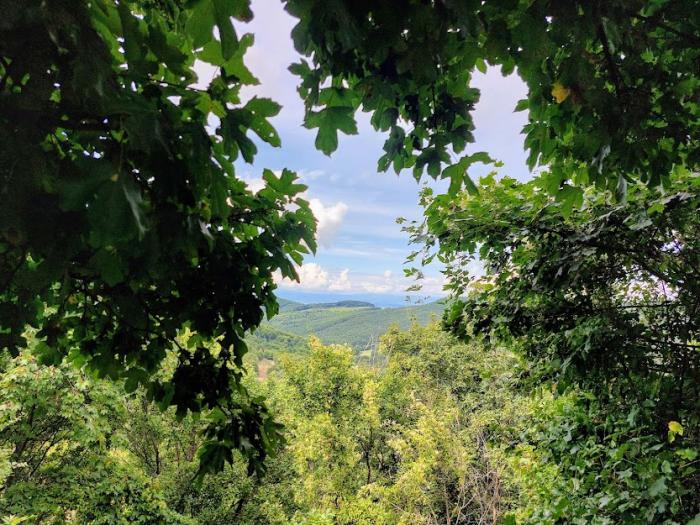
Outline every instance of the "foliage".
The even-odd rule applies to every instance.
[[[54,412],[64,414],[62,439],[36,471],[6,485],[0,493],[0,512],[30,517],[39,524],[64,519],[80,523],[138,522],[195,524],[246,523],[385,523],[444,523],[448,512],[452,523],[469,523],[475,516],[488,516],[491,524],[516,502],[506,471],[505,448],[520,434],[535,404],[515,389],[523,363],[507,350],[485,353],[480,346],[460,344],[435,326],[413,326],[408,333],[394,328],[381,340],[387,366],[380,369],[356,364],[351,349],[345,346],[325,346],[313,339],[306,353],[288,355],[263,384],[244,379],[249,390],[267,396],[277,419],[286,425],[288,439],[283,451],[268,460],[267,472],[247,477],[245,456],[236,453],[231,465],[193,484],[206,416],[178,420],[173,408],[161,413],[138,391],[123,399],[119,386],[89,377],[69,366],[40,367],[27,351],[7,364],[1,376],[13,402],[3,411],[2,446],[11,450],[23,442],[27,415],[36,403],[54,403]],[[24,464],[7,458],[1,463],[19,478],[25,466],[44,456],[38,446],[25,451]],[[83,386],[82,410],[68,402],[75,382]],[[36,390],[23,388],[37,376]],[[43,429],[47,415],[32,422]]]
[[[549,197],[540,180],[522,184],[507,178],[498,180],[492,175],[482,180],[482,191],[478,199],[464,192],[457,200],[425,193],[426,221],[407,227],[416,240],[425,241],[423,258],[438,256],[447,263],[451,290],[457,299],[445,315],[445,325],[463,339],[482,338],[486,343],[520,348],[533,366],[533,382],[553,380],[558,392],[581,389],[588,395],[576,403],[565,420],[549,426],[546,453],[561,467],[564,484],[556,483],[542,503],[537,519],[553,523],[564,517],[586,523],[682,522],[699,513],[700,475],[692,459],[700,449],[700,422],[698,412],[700,395],[699,306],[700,229],[700,177],[678,169],[674,181],[659,189],[634,184],[628,188],[626,202],[613,202],[612,195],[593,191],[585,192],[580,209]],[[476,281],[469,273],[469,263],[479,257],[486,274]]]
[[[532,387],[533,367],[509,349],[477,342],[461,343],[434,324],[426,327],[415,324],[406,332],[394,327],[382,338],[383,367],[373,368],[357,363],[349,346],[325,346],[312,338],[307,351],[276,357],[279,364],[263,383],[246,376],[245,386],[256,395],[265,395],[277,420],[285,424],[288,440],[276,456],[268,458],[266,473],[248,476],[244,454],[235,454],[230,465],[194,484],[207,415],[179,420],[173,408],[161,413],[138,391],[124,398],[119,385],[92,378],[65,364],[57,368],[40,366],[28,351],[5,363],[0,380],[7,398],[0,411],[0,469],[8,474],[0,491],[0,514],[31,517],[32,522],[116,523],[131,522],[182,524],[367,524],[578,523],[682,523],[694,513],[698,453],[686,418],[668,426],[666,434],[657,432],[657,407],[649,400],[621,410],[619,398],[578,388],[557,395],[555,388]],[[41,429],[56,429],[56,439],[46,444]],[[23,447],[29,434],[38,438]]]
[[[249,335],[246,339],[247,344],[251,350],[253,356],[258,357],[262,356],[267,357],[272,357],[276,354],[281,353],[304,351],[306,347],[307,340],[302,336],[286,332],[273,327],[270,323],[263,323],[253,334]]]
[[[351,306],[329,307],[323,304],[317,305],[303,305],[308,308],[284,309],[274,318],[263,325],[301,336],[312,334],[316,335],[324,342],[330,344],[347,344],[359,351],[375,347],[381,335],[395,324],[407,330],[414,320],[422,324],[430,322],[432,318],[439,317],[444,309],[444,304],[437,302],[395,308],[381,308],[361,306]]]
[[[9,522],[286,523],[698,523],[700,420],[698,169],[700,10],[696,1],[462,2],[284,0],[288,11],[299,19],[292,38],[305,59],[293,66],[318,149],[329,154],[338,147],[338,132],[356,134],[355,113],[369,111],[374,128],[388,133],[379,167],[452,180],[447,195],[424,194],[426,221],[408,228],[415,241],[426,244],[422,262],[445,261],[455,302],[444,322],[464,343],[431,327],[391,332],[384,340],[386,370],[354,364],[350,348],[312,342],[309,355],[289,357],[269,381],[259,385],[244,377],[245,336],[278,311],[273,272],[295,279],[294,264],[315,248],[313,215],[293,172],[264,170],[265,189],[253,194],[235,174],[234,161],[253,162],[257,139],[278,147],[280,139],[269,121],[280,107],[268,99],[241,100],[240,87],[257,83],[242,61],[253,35],[239,35],[233,23],[252,19],[248,0],[97,0],[82,2],[4,2],[0,34],[0,274],[0,349],[10,350],[2,364],[3,403],[0,409],[0,508]],[[466,152],[474,139],[471,113],[480,93],[471,86],[473,72],[489,65],[521,75],[529,94],[515,109],[529,111],[525,142],[530,167],[548,167],[536,181],[524,184],[491,176],[477,186],[467,173],[474,163],[494,163],[486,152]],[[346,342],[397,313],[357,308],[294,310],[289,304],[284,320],[306,333],[312,321]],[[280,426],[261,400],[265,392],[291,438],[263,475],[261,462],[282,442]],[[200,61],[218,70],[206,88],[199,85],[194,69]],[[479,256],[488,277],[474,285],[465,267]],[[299,341],[273,332],[267,339],[288,348]],[[97,380],[113,379],[128,395]]]
[[[26,352],[13,360],[3,363],[1,385],[4,396],[0,411],[0,447],[9,453],[3,459],[3,468],[7,473],[0,488],[0,515],[30,516],[35,523],[63,523],[69,515],[72,523],[185,523],[167,508],[162,496],[154,492],[146,476],[122,463],[117,446],[119,422],[124,420],[125,408],[114,386],[93,381],[70,366],[48,367],[39,365],[34,357]]]
[[[509,351],[486,354],[477,346],[460,344],[433,325],[425,328],[415,324],[405,333],[394,327],[382,339],[381,350],[387,356],[386,368],[374,369],[352,364],[351,351],[341,346],[324,347],[317,342],[311,343],[311,355],[288,358],[266,384],[271,389],[270,398],[292,436],[284,454],[293,457],[294,506],[287,511],[300,523],[468,523],[477,516],[495,524],[512,501],[512,494],[484,490],[504,482],[498,448],[514,436],[529,416],[530,399],[513,393],[521,363]],[[494,438],[487,444],[484,439],[487,432]],[[508,435],[500,431],[510,427]]]
[[[548,524],[567,522],[578,524],[637,523],[685,523],[697,513],[697,448],[688,448],[692,443],[686,441],[680,446],[674,446],[658,433],[655,406],[650,400],[634,407],[626,414],[613,404],[619,400],[598,398],[590,393],[574,391],[557,399],[540,417],[540,422],[528,431],[529,445],[523,443],[512,460],[521,483],[521,507],[517,512],[523,523]]]
[[[519,184],[507,178],[498,182],[492,177],[482,180],[487,191],[478,200],[465,195],[460,203],[436,197],[429,205],[427,226],[433,243],[439,238],[441,256],[448,262],[451,287],[456,294],[466,290],[470,275],[464,264],[478,255],[488,271],[483,284],[474,288],[464,301],[454,304],[445,321],[459,334],[468,338],[470,333],[517,339],[529,355],[547,367],[544,372],[559,373],[563,381],[569,374],[593,388],[600,381],[617,380],[623,388],[630,388],[636,379],[648,385],[658,381],[658,395],[670,408],[697,400],[698,376],[698,263],[700,256],[698,215],[700,178],[689,174],[667,190],[651,190],[637,186],[630,189],[628,203],[610,204],[605,196],[597,193],[588,194],[583,209],[569,213],[563,204],[552,201],[533,183]],[[678,379],[688,390],[678,391]]]
[[[373,127],[388,133],[378,170],[412,168],[417,179],[426,171],[433,178],[452,178],[451,195],[462,186],[473,193],[478,190],[466,172],[473,162],[491,162],[486,153],[473,153],[454,159],[474,142],[472,113],[480,92],[471,86],[473,71],[486,71],[487,64],[500,66],[504,75],[516,71],[528,86],[528,95],[515,109],[529,111],[529,122],[525,127],[530,169],[538,165],[551,167],[545,175],[548,187],[564,201],[570,192],[581,193],[565,181],[623,190],[629,180],[644,180],[654,185],[670,177],[675,166],[698,167],[698,71],[700,21],[697,1],[627,0],[580,2],[518,1],[490,2],[353,1],[285,0],[287,10],[299,20],[292,34],[297,51],[308,58],[290,68],[301,80],[299,91],[306,104],[306,127],[318,129],[316,146],[328,154],[337,148],[337,131],[356,133],[352,116],[359,108],[370,113]]]
[[[125,379],[129,391],[142,384],[161,406],[176,405],[179,414],[217,408],[225,415],[208,429],[213,444],[202,453],[204,463],[218,464],[245,440],[251,465],[257,467],[279,435],[263,403],[247,395],[239,379],[246,332],[277,311],[272,272],[295,278],[294,263],[315,246],[313,216],[292,171],[264,172],[265,188],[254,195],[235,174],[233,163],[239,157],[250,163],[257,152],[251,134],[276,147],[281,142],[268,120],[281,108],[269,99],[240,100],[240,87],[257,83],[242,61],[253,35],[238,35],[231,20],[250,20],[248,1],[150,2],[98,0],[89,2],[38,2],[4,3],[0,40],[0,158],[3,206],[0,215],[0,324],[0,346],[15,355],[25,344],[25,328],[36,327],[42,363],[58,363],[63,357],[112,379]],[[185,325],[205,338],[219,341],[216,351],[203,345],[183,349],[176,338]],[[198,61],[213,65],[217,72],[207,86],[201,87],[193,66]],[[156,375],[168,354],[177,354],[178,366],[170,377]]]

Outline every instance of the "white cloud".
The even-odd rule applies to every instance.
[[[444,287],[447,283],[447,279],[443,276],[436,276],[434,277],[425,277],[419,282],[422,286],[421,293],[431,295],[445,295]]]
[[[293,288],[311,291],[327,291],[351,293],[391,294],[398,295],[406,293],[406,289],[416,282],[411,279],[395,276],[389,269],[381,274],[371,274],[351,273],[348,268],[337,271],[328,270],[316,263],[307,263],[298,268],[300,282],[292,281],[277,277],[277,282],[281,288]],[[444,295],[443,287],[446,279],[442,276],[433,277],[426,277],[420,282],[423,286],[420,293],[424,295]]]
[[[265,187],[265,183],[262,178],[258,178],[250,177],[244,175],[241,179],[247,186],[251,192],[256,193]]]
[[[312,198],[309,202],[312,211],[318,222],[317,227],[317,233],[316,237],[319,245],[326,247],[330,246],[334,237],[340,228],[344,218],[348,210],[348,206],[343,202],[339,202],[331,206],[325,206],[318,198]]]
[[[361,284],[363,290],[369,293],[378,294],[385,294],[393,292],[401,292],[404,290],[395,290],[391,285],[387,284],[377,284],[370,282],[365,282]]]
[[[340,273],[337,279],[333,280],[333,282],[329,285],[328,290],[333,291],[349,291],[352,289],[352,285],[349,279],[349,269],[343,269]]]
[[[283,288],[298,288],[308,290],[328,290],[332,287],[339,286],[343,287],[348,280],[347,275],[348,270],[335,277],[331,277],[328,271],[320,265],[316,263],[307,263],[297,267],[297,271],[299,278],[299,282],[284,278],[284,280],[279,272],[274,273],[274,277],[279,286]]]
[[[316,239],[318,244],[326,248],[330,247],[335,236],[341,227],[344,219],[349,209],[348,205],[341,201],[333,205],[325,205],[319,198],[309,198],[306,193],[301,196],[309,200],[309,205],[317,221],[317,228]],[[263,179],[259,177],[254,177],[248,172],[241,174],[241,179],[247,186],[250,191],[256,193],[265,187],[265,183]],[[324,172],[316,171],[304,172],[308,177],[312,178],[321,176]],[[278,170],[273,172],[279,176],[282,171]]]
[[[329,285],[329,277],[328,272],[316,263],[309,263],[307,264],[303,264],[298,270],[300,281],[299,283],[293,283],[293,286],[312,289],[326,289]]]
[[[296,171],[299,178],[305,181],[312,181],[324,176],[326,173],[322,170],[309,170],[301,169]]]

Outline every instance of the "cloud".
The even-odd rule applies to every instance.
[[[309,170],[301,169],[296,171],[299,178],[305,181],[312,181],[318,179],[327,174],[322,170]]]
[[[416,282],[411,279],[401,276],[396,276],[388,270],[380,274],[373,274],[353,273],[347,268],[336,271],[327,270],[317,263],[308,263],[298,267],[300,282],[281,279],[278,274],[276,279],[280,288],[295,289],[300,289],[308,291],[323,291],[351,293],[391,294],[396,295],[406,293],[406,289]],[[427,276],[420,282],[423,286],[420,293],[431,295],[444,295],[443,287],[446,279],[442,276]]]
[[[329,276],[327,271],[322,268],[318,263],[309,263],[307,264],[303,264],[298,270],[300,281],[299,283],[290,283],[294,286],[311,289],[327,289],[329,285]]]
[[[262,178],[257,178],[244,175],[241,179],[247,186],[251,192],[256,193],[265,187],[265,183]]]
[[[340,273],[337,279],[334,280],[328,287],[328,291],[349,291],[352,289],[352,285],[349,279],[349,269],[343,269]]]
[[[274,273],[274,277],[279,286],[283,288],[295,288],[307,290],[329,290],[338,286],[342,289],[347,281],[348,269],[345,273],[341,272],[337,277],[331,277],[328,271],[320,265],[316,263],[307,263],[297,267],[297,271],[299,278],[299,282],[283,278],[279,272]]]
[[[339,202],[331,206],[325,206],[318,198],[312,198],[309,202],[312,211],[318,222],[317,227],[317,233],[316,237],[319,244],[324,247],[329,247],[336,234],[339,230],[343,222],[343,220],[348,210],[348,206],[343,202]]]
[[[319,198],[309,198],[307,193],[303,197],[309,199],[309,205],[317,221],[317,228],[316,239],[319,245],[326,248],[330,247],[337,233],[341,228],[344,219],[349,209],[348,205],[341,201],[335,204],[326,206]],[[256,193],[265,187],[265,183],[262,178],[252,176],[250,173],[246,172],[241,175],[241,179],[247,186],[250,191]],[[324,173],[313,171],[311,172],[304,172],[311,178],[320,176]],[[279,176],[280,171],[274,171]]]
[[[406,293],[407,288],[412,285],[419,284],[421,285],[420,293],[431,295],[444,295],[443,289],[446,279],[442,276],[425,276],[422,280],[418,281],[402,276],[395,276],[392,271],[387,270],[380,275],[363,275],[356,283],[357,289],[365,292],[379,294],[399,294]]]

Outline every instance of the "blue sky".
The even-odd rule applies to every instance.
[[[404,260],[411,250],[395,219],[400,216],[412,219],[420,217],[421,210],[417,203],[419,186],[408,171],[397,177],[393,172],[377,173],[376,162],[382,153],[383,135],[372,130],[367,114],[357,114],[359,134],[354,136],[340,135],[339,149],[329,158],[314,149],[315,133],[302,127],[303,106],[296,92],[297,80],[286,68],[298,58],[289,36],[295,20],[282,9],[281,2],[270,0],[253,0],[255,18],[250,24],[238,24],[240,32],[253,32],[256,44],[247,53],[246,63],[262,84],[244,90],[244,97],[266,96],[282,104],[283,110],[273,121],[282,139],[282,149],[259,144],[259,153],[253,165],[237,164],[238,172],[255,190],[263,168],[278,170],[286,167],[298,172],[309,188],[307,196],[319,221],[319,248],[315,257],[309,257],[300,270],[301,284],[280,282],[281,295],[299,293],[400,297],[410,282],[403,277]],[[475,83],[483,92],[474,114],[476,142],[467,152],[484,150],[505,163],[502,172],[521,179],[528,177],[520,132],[526,121],[526,113],[513,113],[514,104],[525,95],[525,87],[517,76],[503,78],[498,70],[490,70],[484,75],[479,75]],[[440,296],[442,277],[437,266],[427,269],[423,295]]]

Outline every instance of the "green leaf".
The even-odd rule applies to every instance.
[[[162,62],[166,64],[171,71],[183,76],[187,75],[187,70],[184,66],[189,56],[181,51],[178,47],[172,33],[169,33],[167,27],[164,23],[159,24],[153,23],[148,29],[148,43],[150,48]]]
[[[583,193],[580,188],[567,185],[560,189],[556,196],[557,200],[560,204],[560,208],[562,215],[566,218],[570,217],[573,209],[581,206],[583,202]]]
[[[448,192],[451,195],[455,195],[461,188],[463,183],[467,191],[473,195],[478,195],[479,191],[477,187],[467,172],[471,165],[478,162],[488,164],[495,162],[486,152],[478,152],[471,155],[464,156],[456,163],[443,169],[441,177],[450,179],[450,186]]]
[[[60,364],[63,358],[63,356],[59,350],[43,341],[39,341],[36,345],[34,352],[40,362],[45,365],[52,366],[56,366]]]
[[[245,65],[243,58],[248,48],[252,46],[254,42],[254,37],[250,34],[244,34],[239,41],[237,50],[230,59],[226,60],[223,56],[220,43],[212,40],[204,45],[202,50],[197,55],[198,58],[208,63],[221,67],[228,81],[235,80],[245,85],[255,85],[260,84],[258,80]]]
[[[130,68],[139,75],[147,73],[147,62],[146,58],[148,50],[145,43],[146,34],[142,31],[142,26],[139,19],[132,14],[126,2],[120,2],[118,5],[118,11],[120,16],[124,37],[123,47],[125,56]]]
[[[688,448],[679,449],[674,453],[680,457],[688,461],[692,461],[696,459],[699,455],[697,450]]]
[[[196,475],[195,480],[200,483],[206,474],[218,472],[222,471],[226,463],[231,464],[233,460],[231,448],[220,442],[213,441],[204,444],[198,453],[200,465]]]
[[[308,190],[307,186],[302,184],[295,184],[295,181],[298,180],[297,174],[285,168],[278,178],[273,171],[267,169],[263,171],[263,180],[266,182],[267,188],[286,196],[293,196]]]
[[[250,0],[231,0],[232,16],[237,19],[243,22],[250,22],[253,18],[253,13],[250,7]]]
[[[213,28],[216,22],[214,10],[214,3],[209,0],[199,0],[194,6],[190,12],[190,16],[186,23],[186,30],[188,34],[193,41],[193,45],[195,49],[202,47],[213,39]]]
[[[231,8],[240,2],[225,0],[212,0],[214,8],[214,17],[219,31],[219,35],[221,43],[222,56],[227,61],[233,57],[238,47],[238,40],[231,18],[235,12]]]
[[[502,524],[505,525],[517,525],[517,521],[515,515],[512,513],[507,513],[503,518]]]
[[[700,525],[700,513],[699,513],[695,515],[696,516],[689,521],[688,521],[686,525]]]
[[[281,143],[279,136],[273,126],[266,119],[274,116],[279,113],[281,106],[272,100],[265,98],[259,98],[255,97],[246,104],[245,109],[249,110],[255,116],[251,124],[251,128],[261,139],[275,147],[279,147]]]
[[[521,99],[518,101],[514,110],[515,112],[519,112],[524,111],[529,109],[529,101],[526,97],[525,99]]]
[[[670,421],[668,424],[668,438],[669,442],[674,442],[677,435],[683,436],[684,432],[684,428],[679,422],[675,421]]]
[[[90,260],[90,264],[94,266],[108,286],[113,286],[124,280],[124,273],[117,255],[102,247]]]
[[[668,489],[666,483],[666,477],[660,477],[649,487],[648,492],[651,497],[655,497],[661,494],[666,493]]]
[[[126,199],[129,205],[134,221],[138,228],[140,237],[144,234],[146,230],[143,214],[143,207],[142,205],[143,201],[141,193],[138,187],[130,181],[124,181],[122,184],[122,188]]]
[[[670,421],[668,424],[669,431],[683,436],[684,430],[683,426],[679,423],[680,422],[675,421]]]
[[[316,148],[328,156],[337,149],[338,143],[337,131],[341,131],[346,134],[350,135],[357,134],[357,126],[353,117],[354,111],[352,107],[338,106],[340,107],[329,107],[317,112],[313,112],[308,115],[304,126],[310,129],[318,128],[316,143]]]
[[[67,177],[59,189],[59,194],[61,207],[67,211],[79,211],[84,210],[87,204],[92,201],[102,185],[108,183],[113,177],[117,176],[116,168],[112,164],[105,162],[95,162],[84,160],[78,164],[80,168],[80,172],[71,177]]]

